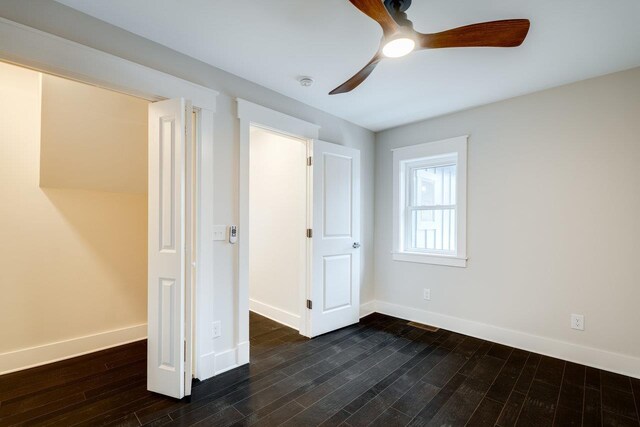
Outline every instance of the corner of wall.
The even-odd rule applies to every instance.
[[[376,312],[376,302],[377,301],[374,300],[363,303],[361,303],[360,308],[360,318],[366,317],[367,316],[375,312]]]

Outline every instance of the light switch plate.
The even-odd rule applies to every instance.
[[[227,227],[226,225],[215,225],[213,228],[213,240],[216,241],[226,241]]]

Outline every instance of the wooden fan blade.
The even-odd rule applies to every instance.
[[[398,30],[398,25],[388,12],[381,0],[350,0],[351,3],[362,12],[380,24],[383,30],[385,37],[395,34]]]
[[[464,47],[516,47],[522,44],[528,33],[530,26],[530,21],[526,19],[514,19],[488,22],[470,25],[432,34],[418,34],[418,43],[421,48],[426,49],[430,49]]]
[[[339,94],[349,92],[359,86],[373,71],[377,65],[383,57],[381,53],[377,53],[368,64],[352,77],[344,83],[333,90],[328,95],[332,95]]]

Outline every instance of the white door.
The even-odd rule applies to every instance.
[[[360,287],[360,152],[355,149],[321,141],[313,141],[313,191],[312,277],[311,282],[310,337],[316,336],[359,322]]]
[[[151,391],[180,399],[190,391],[190,386],[185,385],[185,378],[191,379],[191,372],[186,372],[187,349],[191,349],[191,334],[187,333],[185,320],[190,314],[191,305],[187,304],[185,263],[187,238],[185,234],[186,208],[186,141],[191,132],[191,113],[185,114],[189,104],[183,99],[172,99],[151,104],[149,108],[148,189],[148,330],[147,388]]]

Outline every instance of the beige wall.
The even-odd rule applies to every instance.
[[[0,353],[8,352],[146,323],[147,215],[146,194],[129,194],[71,189],[48,189],[39,187],[41,122],[40,75],[35,72],[0,63],[0,234],[4,243],[0,246],[0,269],[3,273],[0,303]],[[146,137],[137,143],[146,146]],[[76,157],[73,161],[83,161],[82,157]]]
[[[287,137],[257,128],[252,128],[250,142],[250,214],[249,295],[251,300],[251,309],[295,328],[299,328],[299,320],[302,309],[299,284],[306,282],[306,240],[305,236],[307,212],[306,206],[307,182],[306,158],[307,154],[305,141]]]
[[[124,193],[147,194],[147,189],[147,101],[96,87],[45,74],[42,77],[42,110],[40,183],[41,187],[84,189]]]
[[[527,346],[563,357],[594,364],[640,376],[640,311],[637,307],[640,300],[640,220],[640,68],[638,68],[382,132],[377,137],[376,196],[376,299],[408,308],[403,313],[426,313],[423,319],[439,319],[453,325],[465,325],[467,333],[496,332],[495,338],[521,337],[521,346]],[[392,261],[392,148],[468,135],[468,265],[465,269]],[[584,314],[586,330],[582,332],[570,329],[570,313]],[[422,288],[431,288],[431,301],[422,300]],[[627,367],[618,362],[629,360]]]

